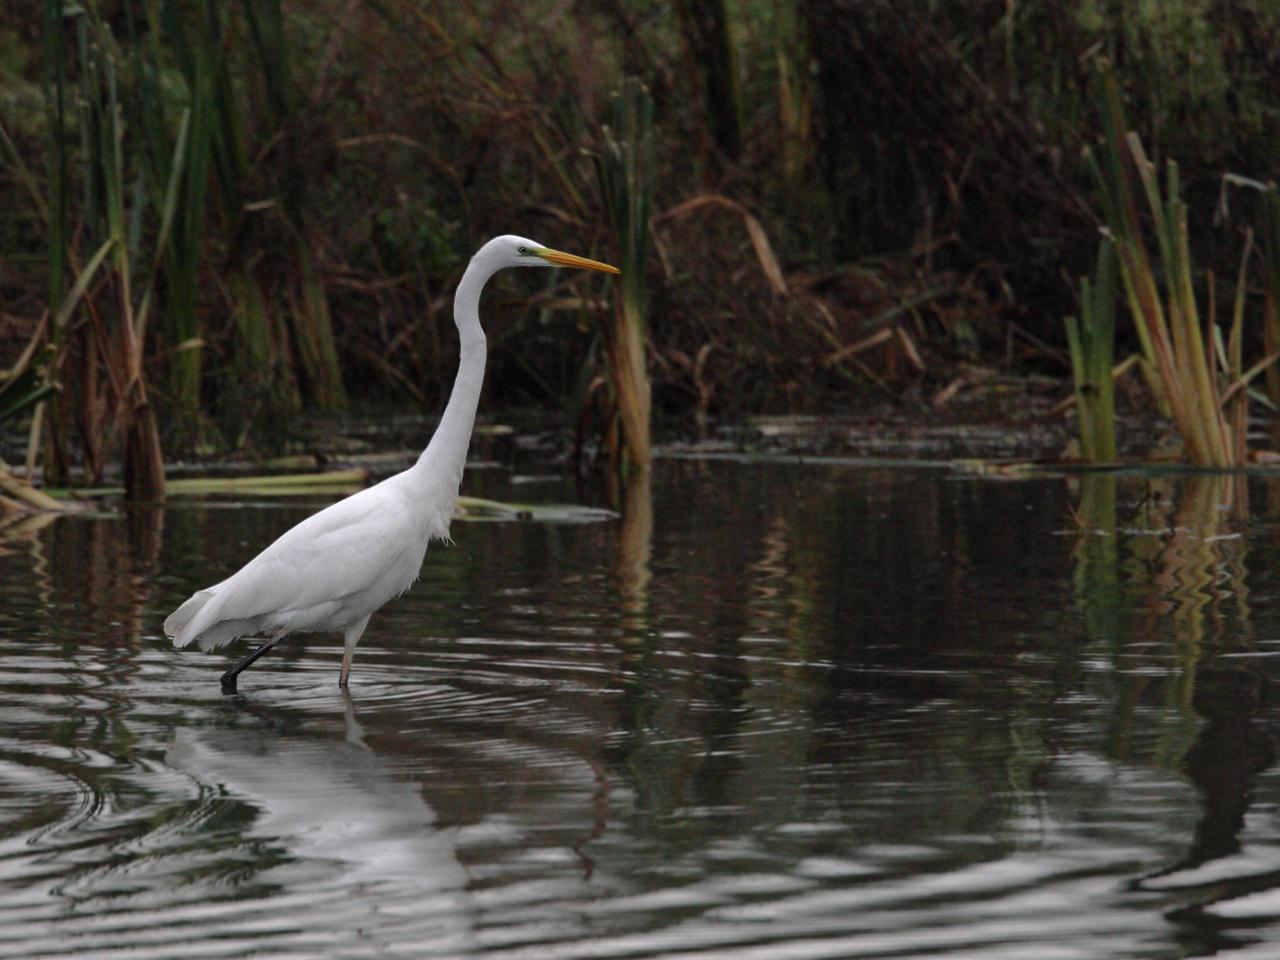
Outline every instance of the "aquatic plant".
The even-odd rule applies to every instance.
[[[347,402],[324,278],[316,261],[316,239],[306,227],[308,188],[296,135],[297,107],[290,40],[280,0],[240,5],[241,20],[210,3],[187,15],[170,5],[159,20],[152,12],[151,37],[164,37],[180,70],[193,114],[192,152],[179,225],[166,266],[173,342],[215,342],[219,335],[206,311],[203,325],[195,315],[199,255],[213,246],[226,250],[225,281],[217,288],[233,318],[230,367],[218,372],[214,413],[226,415],[233,446],[243,444],[257,417],[277,418],[300,406],[299,380],[305,381],[311,403],[321,409],[341,409]],[[198,412],[203,351],[195,350],[172,358],[172,403],[192,415]],[[275,282],[274,297],[265,294],[262,273],[269,273]],[[265,190],[272,199],[253,202]],[[246,408],[259,416],[244,417]]]
[[[726,161],[738,160],[743,147],[741,92],[736,50],[730,31],[731,14],[727,0],[678,0],[675,4],[685,42],[691,53],[691,61],[699,69],[707,122],[716,150]]]
[[[859,407],[866,393],[936,395],[957,360],[1003,370],[1050,369],[1064,358],[1061,326],[1074,278],[1092,269],[1094,227],[1075,152],[1096,124],[1090,52],[1118,56],[1126,107],[1152,156],[1178,156],[1181,180],[1200,192],[1224,166],[1264,171],[1277,128],[1268,98],[1280,76],[1278,12],[1261,4],[943,5],[889,0],[639,5],[424,5],[413,0],[215,3],[127,0],[106,4],[18,3],[1,27],[0,173],[15,202],[1,229],[0,350],[16,354],[46,308],[53,312],[95,248],[86,220],[77,21],[99,17],[109,24],[123,128],[126,190],[146,187],[134,224],[144,273],[152,255],[180,119],[190,114],[176,209],[154,287],[143,364],[165,447],[187,454],[214,444],[266,449],[286,442],[279,424],[306,408],[343,405],[348,394],[433,408],[450,381],[447,298],[477,237],[525,227],[551,240],[598,242],[608,216],[598,192],[580,189],[603,122],[618,135],[610,97],[622,76],[639,76],[653,95],[652,173],[655,234],[647,266],[645,343],[653,406],[677,419]],[[493,408],[558,403],[598,369],[573,317],[594,316],[595,303],[537,292],[499,313],[491,341]],[[84,450],[90,473],[117,449],[104,371],[83,369],[75,358],[91,319],[75,314],[64,391],[40,418],[51,475]],[[688,206],[692,198],[720,196],[764,226],[789,293],[754,269],[760,248],[721,207]],[[1197,273],[1233,271],[1231,243],[1196,247]],[[1188,231],[1199,236],[1213,209],[1192,192]]]
[[[605,357],[622,436],[619,448],[624,448],[631,466],[645,468],[650,462],[650,416],[651,398],[646,359],[645,266],[649,244],[649,215],[652,193],[652,141],[653,103],[647,88],[636,78],[627,78],[613,96],[613,124],[602,129],[602,148],[595,158],[601,193],[619,243],[622,275],[616,286],[612,312],[603,324]]]
[[[1099,244],[1094,279],[1082,278],[1080,286],[1080,319],[1066,317],[1065,324],[1072,365],[1082,458],[1095,462],[1110,462],[1116,459],[1116,432],[1113,376],[1115,291],[1116,260],[1114,244],[1105,236]]]
[[[1262,193],[1263,224],[1260,247],[1265,287],[1265,297],[1263,311],[1263,343],[1265,353],[1270,356],[1280,352],[1280,195],[1274,182],[1266,185]],[[1266,393],[1272,404],[1280,408],[1280,367],[1272,364],[1267,367],[1265,378]]]
[[[12,366],[7,369],[0,369],[0,429],[5,429],[9,423],[33,410],[39,410],[42,402],[57,390],[57,385],[47,378],[47,357],[39,357],[37,347],[41,340],[41,330],[35,335]],[[31,487],[30,454],[24,483],[19,483],[0,460],[0,513],[16,511],[30,507],[45,509],[49,500]],[[38,436],[39,420],[32,420],[32,441]],[[29,453],[34,455],[34,441],[29,446]]]
[[[1103,123],[1104,147],[1101,165],[1091,151],[1088,158],[1103,202],[1107,235],[1115,244],[1128,307],[1145,358],[1144,370],[1159,402],[1170,412],[1193,464],[1224,468],[1244,461],[1244,384],[1260,370],[1253,370],[1246,378],[1241,355],[1245,271],[1248,243],[1237,287],[1236,307],[1226,349],[1221,345],[1221,332],[1215,322],[1211,280],[1207,323],[1202,323],[1197,302],[1187,223],[1187,206],[1181,196],[1178,164],[1171,159],[1166,162],[1163,192],[1153,163],[1148,158],[1137,134],[1127,129],[1118,86],[1113,72],[1104,65],[1099,72],[1099,94]],[[1159,260],[1149,253],[1138,197],[1139,187],[1145,197]],[[1232,408],[1231,425],[1223,407],[1239,390],[1241,395]]]
[[[164,493],[163,459],[158,428],[143,364],[161,254],[172,234],[191,118],[185,110],[171,142],[145,143],[145,134],[132,127],[128,138],[115,38],[106,24],[89,10],[48,1],[46,25],[54,34],[50,44],[60,50],[73,38],[77,54],[78,90],[74,128],[63,104],[73,81],[65,58],[57,58],[50,100],[59,104],[48,136],[57,144],[50,154],[60,157],[66,137],[78,132],[80,143],[79,184],[73,182],[70,165],[59,166],[50,177],[49,208],[61,222],[51,231],[50,272],[57,295],[64,275],[76,278],[49,325],[54,354],[50,367],[69,388],[61,395],[75,407],[62,406],[50,418],[50,444],[55,464],[66,464],[67,419],[77,417],[88,473],[100,478],[112,434],[122,436],[125,487],[130,497],[152,499]],[[168,181],[156,191],[138,162],[145,151],[163,147],[168,158]],[[72,233],[66,220],[65,199],[77,185],[83,197],[80,227]],[[150,212],[154,233],[151,244],[142,244],[142,223]],[[79,241],[95,251],[79,269]]]
[[[39,330],[11,367],[0,370],[0,424],[13,420],[35,408],[47,397],[56,391],[57,385],[49,380],[36,350],[41,339]]]

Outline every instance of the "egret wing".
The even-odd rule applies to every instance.
[[[212,647],[248,633],[339,628],[343,615],[359,609],[364,616],[408,587],[417,576],[427,540],[406,509],[398,487],[384,482],[326,508],[286,532],[227,580],[196,594],[166,621],[166,632],[173,623],[176,645],[183,646],[195,640]],[[196,607],[202,594],[210,594]]]

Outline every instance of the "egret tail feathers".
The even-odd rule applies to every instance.
[[[163,628],[165,635],[174,639],[175,647],[186,647],[195,635],[184,630],[214,596],[213,590],[207,589],[198,591],[182,604],[164,621]]]
[[[243,636],[257,633],[257,626],[255,622],[250,620],[236,619],[238,620],[220,620],[193,637],[194,642],[204,651],[209,651],[215,649]]]
[[[197,592],[168,617],[164,624],[165,633],[173,638],[175,647],[185,647],[195,642],[203,650],[214,649],[242,636],[254,632],[257,624],[247,619],[221,619],[222,609],[225,605],[219,591],[215,587]]]

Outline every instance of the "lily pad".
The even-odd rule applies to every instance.
[[[512,503],[480,498],[460,496],[457,501],[456,518],[473,522],[499,522],[522,521],[564,524],[579,524],[603,522],[617,519],[619,514],[608,509],[579,505]]]
[[[304,495],[319,492],[335,492],[358,489],[366,483],[369,475],[365,468],[303,474],[289,474],[241,477],[206,477],[173,479],[166,482],[166,494],[171,495],[204,495],[222,493],[246,493],[274,495]]]

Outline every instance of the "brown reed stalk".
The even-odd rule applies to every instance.
[[[1203,324],[1197,304],[1187,225],[1187,208],[1181,197],[1178,166],[1172,159],[1166,165],[1163,192],[1153,163],[1148,159],[1137,134],[1126,129],[1118,84],[1109,67],[1098,74],[1104,126],[1103,166],[1090,154],[1089,159],[1102,198],[1107,223],[1106,232],[1115,243],[1126,297],[1157,398],[1167,407],[1182,438],[1188,456],[1197,466],[1226,467],[1239,463],[1244,451],[1237,451],[1223,408],[1225,387],[1214,366],[1216,329],[1212,316]],[[1158,254],[1158,262],[1147,249],[1147,231],[1140,212],[1139,191],[1144,195]],[[1225,379],[1233,375],[1229,365],[1224,367]]]
[[[603,150],[595,158],[600,187],[619,243],[622,276],[614,288],[614,307],[604,326],[606,361],[621,428],[622,440],[631,467],[646,468],[650,462],[650,386],[646,366],[645,264],[649,242],[649,216],[652,192],[652,138],[653,104],[647,88],[635,78],[627,78],[613,97],[613,125],[603,129]]]

